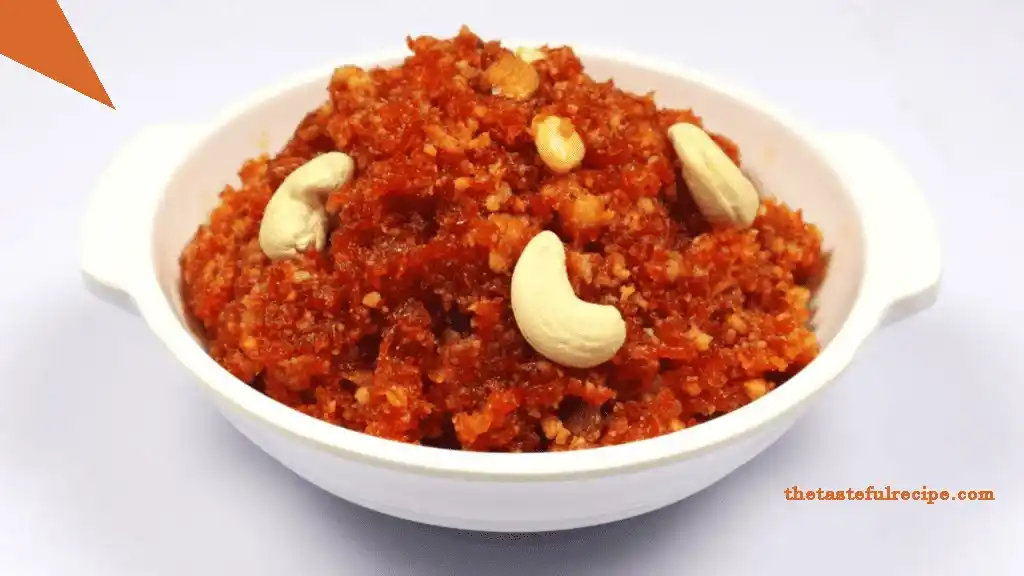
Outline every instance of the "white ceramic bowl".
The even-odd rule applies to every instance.
[[[745,168],[765,191],[804,211],[807,219],[823,228],[827,248],[834,251],[830,271],[818,297],[817,332],[824,345],[821,356],[783,386],[747,406],[709,422],[665,436],[624,445],[565,453],[503,454],[451,451],[392,442],[327,424],[281,405],[233,377],[210,358],[185,323],[179,292],[179,254],[246,158],[282,146],[304,114],[322,101],[333,66],[327,66],[264,91],[215,120],[189,125],[153,126],[143,131],[119,153],[101,178],[84,221],[82,267],[88,286],[98,295],[136,310],[166,347],[205,386],[223,414],[254,443],[308,481],[344,499],[393,516],[445,527],[502,532],[548,531],[595,525],[646,513],[688,497],[724,477],[768,447],[785,432],[820,391],[842,373],[866,338],[882,325],[923,310],[935,302],[941,273],[940,249],[936,226],[915,183],[893,155],[870,136],[813,132],[757,98],[704,75],[644,57],[579,47],[575,48],[593,78],[612,78],[624,89],[640,92],[655,90],[658,104],[694,108],[710,129],[728,135],[742,147]],[[408,53],[396,52],[336,61],[367,66],[397,64]]]

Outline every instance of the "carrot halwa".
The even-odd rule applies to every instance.
[[[619,444],[680,430],[737,409],[781,385],[815,357],[820,347],[809,325],[809,298],[825,267],[819,230],[783,204],[765,198],[750,228],[711,225],[696,208],[665,131],[675,123],[703,124],[692,110],[657,108],[652,95],[632,94],[588,77],[571,47],[546,47],[538,59],[512,61],[512,51],[463,29],[453,39],[409,38],[412,55],[395,68],[340,67],[331,78],[324,104],[306,115],[280,153],[247,160],[239,171],[241,186],[227,186],[208,224],[201,226],[180,257],[186,310],[202,324],[211,356],[232,374],[273,399],[326,422],[397,441],[465,450],[515,452],[556,451]],[[589,369],[563,367],[537,354],[520,334],[510,304],[511,275],[525,244],[544,229],[555,232],[564,242],[569,279],[580,300],[616,306],[626,324],[626,341],[611,360]],[[328,234],[324,247],[272,262],[261,250],[258,235],[266,204],[287,176],[315,156],[341,150],[355,161],[354,177],[327,196]],[[568,172],[552,171],[537,154],[532,121],[541,114],[568,118],[586,146],[583,162]],[[712,134],[714,141],[738,165],[741,152],[729,139]],[[533,68],[518,85],[513,81],[523,64]]]

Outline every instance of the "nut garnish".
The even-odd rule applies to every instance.
[[[546,59],[546,53],[539,49],[532,47],[524,47],[516,48],[515,55],[525,62],[530,63],[541,60]]]
[[[484,72],[484,81],[492,90],[493,94],[517,100],[526,100],[535,93],[539,86],[540,80],[539,75],[532,65],[510,53],[505,53]]]
[[[544,231],[532,238],[521,254],[513,271],[511,287],[511,303],[515,321],[524,338],[533,349],[551,361],[570,367],[589,368],[610,360],[624,344],[626,337],[626,324],[619,310],[613,306],[588,302],[578,298],[568,278],[565,250],[561,240],[554,232]]]
[[[567,173],[579,166],[584,158],[586,151],[582,138],[576,130],[569,119],[557,116],[547,116],[533,121],[535,134],[534,138],[536,147],[541,158],[550,169],[557,173]]]
[[[736,165],[703,129],[690,123],[676,123],[668,129],[668,136],[682,164],[682,175],[700,211],[708,221],[714,224],[732,224],[744,227],[750,226],[756,217],[760,206],[760,198],[754,186]]]
[[[260,249],[270,258],[276,260],[296,257],[299,253],[308,249],[323,250],[326,240],[327,215],[324,207],[325,197],[328,193],[347,183],[352,177],[355,167],[353,159],[342,152],[331,151],[317,156],[291,172],[277,189],[266,206],[259,232]]]

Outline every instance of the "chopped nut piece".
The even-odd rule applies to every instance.
[[[620,288],[620,300],[623,301],[627,300],[632,294],[636,292],[635,286],[631,285],[627,285]]]
[[[728,317],[726,322],[728,326],[735,330],[739,335],[743,335],[747,334],[749,327],[745,321],[740,316],[733,314]]]
[[[508,270],[508,260],[500,254],[494,251],[489,252],[488,262],[489,268],[494,272],[504,272]]]
[[[405,391],[400,388],[390,388],[385,391],[385,396],[389,404],[396,407],[404,407],[407,403],[407,396]]]
[[[380,303],[382,298],[379,292],[374,291],[366,294],[362,300],[362,304],[370,308],[376,308]]]
[[[485,83],[489,86],[496,95],[517,100],[525,100],[532,96],[539,86],[540,78],[535,68],[530,64],[510,53],[505,53],[485,71],[484,76]]]
[[[754,379],[744,382],[743,386],[748,396],[751,400],[755,400],[763,396],[767,393],[767,382],[763,379]]]
[[[546,53],[539,49],[531,47],[518,47],[515,52],[516,56],[525,62],[530,63],[541,60],[546,59]]]
[[[368,404],[370,396],[368,388],[364,387],[359,387],[354,394],[357,403],[362,404]]]
[[[694,326],[685,335],[694,342],[699,350],[703,352],[708,350],[713,339],[709,334],[705,333],[698,328]]]
[[[692,397],[696,397],[699,396],[702,390],[698,383],[695,381],[688,381],[683,385],[683,389],[686,394]]]
[[[550,439],[554,439],[562,425],[558,418],[551,416],[547,416],[542,420],[541,425],[543,431],[546,438]]]

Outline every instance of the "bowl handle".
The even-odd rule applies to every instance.
[[[922,192],[909,172],[890,149],[873,137],[856,133],[826,133],[823,139],[823,148],[855,199],[861,212],[867,247],[865,290],[866,296],[879,303],[883,325],[893,324],[930,308],[937,300],[942,274],[941,248],[938,228]]]
[[[133,313],[137,312],[132,296],[134,280],[145,267],[145,252],[149,247],[147,237],[155,207],[167,182],[186,149],[197,140],[199,128],[187,125],[158,125],[145,128],[124,145],[101,174],[86,208],[81,234],[80,267],[87,289],[100,299]]]

